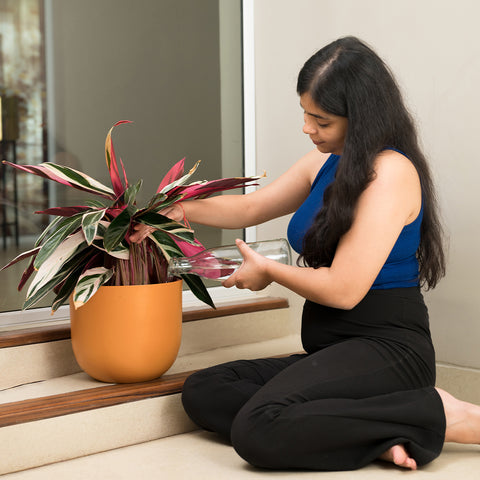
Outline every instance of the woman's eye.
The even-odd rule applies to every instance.
[[[318,126],[322,128],[325,128],[329,126],[329,124],[327,124],[317,123]]]

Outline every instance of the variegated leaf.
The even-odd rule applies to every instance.
[[[134,212],[132,207],[127,207],[116,217],[112,221],[105,232],[104,237],[104,246],[107,252],[111,252],[113,250],[124,240],[127,233],[130,227],[131,219]]]
[[[183,159],[176,163],[169,171],[162,180],[157,189],[157,193],[160,192],[163,188],[177,180],[183,175],[185,157]]]
[[[130,255],[128,246],[124,240],[116,246],[113,250],[107,252],[104,246],[104,236],[106,230],[111,223],[103,220],[99,222],[97,233],[92,245],[98,249],[109,254],[112,257],[124,260],[129,260]]]
[[[52,231],[57,228],[64,219],[61,217],[57,217],[47,226],[38,238],[35,243],[36,247],[41,245],[43,241],[46,237],[49,232]]]
[[[79,278],[73,293],[73,302],[75,309],[82,306],[84,304],[97,292],[98,288],[106,283],[112,276],[114,272],[113,269],[107,269],[103,267],[97,267],[85,271]]]
[[[120,176],[116,159],[112,138],[112,132],[115,127],[121,124],[128,123],[133,123],[127,120],[123,120],[114,124],[109,131],[106,137],[105,144],[105,151],[106,161],[114,191],[117,197],[119,197],[123,194],[125,189],[128,185],[123,186]],[[125,175],[124,177],[125,181],[126,181]]]
[[[195,172],[197,169],[201,161],[199,159],[194,166],[188,173],[177,180],[167,185],[160,190],[159,193],[167,193],[174,188],[181,185],[185,184]]]
[[[0,269],[0,271],[1,271],[13,265],[26,258],[36,255],[40,249],[40,247],[36,247],[28,251],[24,252],[20,254]]]
[[[49,236],[47,240],[41,248],[35,260],[34,268],[38,270],[42,265],[64,240],[70,235],[80,228],[82,218],[82,214],[71,217],[63,218],[63,221],[59,223],[56,231]]]
[[[170,236],[166,233],[160,230],[155,230],[157,231],[152,232],[149,236],[161,250],[167,261],[169,261],[171,257],[176,257],[183,256],[183,253],[179,247]]]
[[[133,205],[135,202],[137,194],[141,187],[144,181],[140,180],[136,183],[137,184],[131,185],[126,189],[124,196],[124,202],[128,204]]]
[[[22,165],[4,162],[17,169],[40,176],[77,189],[99,195],[111,199],[115,199],[115,195],[113,190],[85,174],[69,167],[63,166],[48,162],[43,163],[36,165]]]
[[[57,248],[58,252],[54,253],[42,266],[37,273],[32,282],[27,293],[27,298],[22,308],[28,308],[36,303],[68,278],[71,273],[81,265],[86,263],[92,254],[85,242],[82,231],[68,238]]]
[[[182,224],[172,220],[166,216],[153,212],[147,212],[136,217],[135,221],[148,225],[175,236],[182,240],[186,241],[193,244],[195,241],[193,230],[186,227]]]
[[[57,247],[42,264],[38,270],[27,292],[27,297],[32,297],[46,284],[57,275],[57,274],[66,263],[81,251],[87,247],[84,237],[83,232],[80,231],[67,238],[61,243]]]
[[[82,228],[87,244],[91,245],[97,233],[99,223],[104,216],[107,209],[101,210],[88,212],[82,215]]]

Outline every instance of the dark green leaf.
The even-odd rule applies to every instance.
[[[110,224],[105,232],[104,239],[104,246],[107,252],[114,250],[122,241],[125,237],[129,229],[132,215],[129,208],[125,208]]]
[[[130,185],[126,190],[124,194],[124,199],[125,203],[132,205],[135,203],[136,197],[136,196],[142,185],[143,181],[144,180],[140,180],[134,185]]]
[[[213,301],[208,291],[200,277],[193,275],[181,275],[182,279],[185,281],[192,292],[198,299],[207,304],[213,308],[216,309]]]

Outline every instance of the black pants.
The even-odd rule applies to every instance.
[[[197,372],[186,381],[182,398],[185,409],[194,422],[205,429],[217,432],[231,441],[238,454],[254,466],[276,469],[350,470],[359,468],[371,462],[393,445],[404,444],[419,466],[429,462],[439,455],[443,445],[445,430],[445,418],[442,401],[434,388],[435,376],[435,359],[428,326],[428,313],[418,288],[371,291],[353,310],[347,311],[326,307],[307,301],[304,307],[302,323],[302,340],[306,353],[283,358],[234,361]]]

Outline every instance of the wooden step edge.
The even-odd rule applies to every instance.
[[[183,312],[183,322],[187,322],[219,317],[228,316],[270,310],[288,308],[289,304],[287,298],[268,297],[264,297],[246,302],[223,304],[214,309],[207,306],[188,309]],[[69,324],[37,327],[0,332],[0,348],[4,348],[69,339],[71,337]]]
[[[175,374],[167,374],[155,380],[129,384],[116,384],[90,388],[82,390],[24,400],[4,404],[0,404],[0,428],[30,422],[107,407],[174,394],[181,393],[185,380],[197,370],[192,370]],[[278,358],[303,353],[305,353],[301,351],[273,355],[270,358]]]
[[[165,375],[156,380],[131,384],[118,384],[92,388],[66,393],[8,403],[0,405],[0,428],[13,425],[41,420],[106,407],[157,397],[180,393],[186,378],[195,371],[189,371],[169,375]]]

